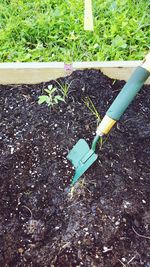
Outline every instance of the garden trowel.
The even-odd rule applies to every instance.
[[[97,144],[101,136],[108,134],[114,124],[118,121],[125,111],[134,98],[140,90],[144,83],[150,75],[150,52],[144,60],[142,65],[136,68],[136,69],[113,102],[106,113],[106,114],[100,123],[97,129],[95,137],[90,148],[88,144],[84,139],[80,139],[74,146],[67,156],[67,158],[73,165],[75,169],[75,174],[71,182],[71,186],[75,184],[75,183],[96,160],[98,156],[95,152]]]

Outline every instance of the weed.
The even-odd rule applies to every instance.
[[[99,124],[101,120],[99,113],[96,108],[93,102],[90,97],[86,97],[83,101],[86,106],[91,112],[95,117],[97,121],[97,124]]]
[[[71,85],[72,82],[71,81],[68,85],[68,83],[62,84],[57,81],[56,81],[60,88],[60,90],[58,87],[58,91],[59,89],[62,94],[64,99],[65,100],[69,93],[69,89]]]
[[[54,89],[52,85],[50,85],[49,84],[48,89],[44,89],[44,90],[47,94],[48,95],[43,95],[39,96],[38,101],[39,105],[40,104],[46,103],[48,106],[52,107],[57,104],[59,103],[57,102],[64,101],[64,97],[58,94],[57,93],[58,89],[57,91],[57,88],[54,87]]]
[[[83,101],[86,106],[95,117],[97,121],[97,125],[101,122],[101,118],[98,111],[97,110],[93,102],[90,97],[86,97]],[[100,144],[100,146],[101,148],[104,142],[103,141],[103,137],[100,137],[100,142],[99,140]]]

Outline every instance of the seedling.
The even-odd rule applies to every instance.
[[[50,86],[49,84],[48,89],[44,89],[44,91],[48,94],[46,95],[39,96],[38,101],[39,105],[40,104],[46,103],[48,106],[52,107],[57,104],[61,101],[64,101],[64,96],[59,95],[57,92],[58,91],[57,88],[56,88],[51,85]]]
[[[97,122],[97,125],[100,123],[101,119],[100,115],[95,106],[93,102],[89,96],[87,97],[83,100],[83,101],[86,106],[95,117]],[[103,143],[103,139],[104,138],[100,137],[100,147],[102,147]]]
[[[60,90],[61,92],[63,95],[64,101],[68,95],[70,86],[72,82],[71,82],[68,84],[69,83],[61,84],[57,81],[56,81],[60,88],[60,89],[58,87],[59,92]]]
[[[97,124],[99,124],[101,120],[99,113],[96,108],[93,102],[90,97],[86,97],[83,101],[86,106],[91,112],[95,117],[97,121]]]

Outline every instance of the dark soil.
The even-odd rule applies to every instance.
[[[149,144],[150,140],[150,87],[145,86],[114,129],[110,133],[109,137],[105,139],[102,146],[98,146],[97,151],[99,158],[93,165],[80,179],[72,191],[68,194],[66,189],[69,185],[74,171],[70,163],[66,159],[67,153],[80,138],[85,138],[90,145],[94,136],[97,122],[95,117],[82,101],[89,96],[102,117],[124,83],[123,81],[114,81],[105,76],[100,72],[95,70],[75,71],[71,76],[58,80],[62,83],[71,83],[69,95],[65,104],[63,102],[51,109],[45,105],[38,105],[37,101],[38,97],[49,84],[57,85],[55,81],[36,85],[0,86],[1,125],[0,148],[1,152],[0,167],[0,267],[53,267],[57,266],[64,267],[104,267],[139,266],[150,267],[150,148]]]

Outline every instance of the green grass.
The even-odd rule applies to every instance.
[[[83,0],[5,0],[0,0],[0,61],[3,62],[21,61],[25,62],[30,61],[66,61],[64,62],[81,61],[113,60],[142,59],[147,52],[149,48],[148,38],[150,37],[150,8],[150,1],[146,0],[93,0],[94,22],[94,32],[90,32],[84,31],[83,24],[83,19],[84,9]]]

